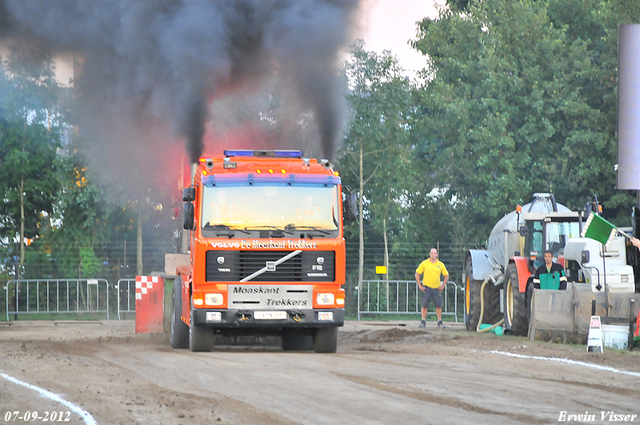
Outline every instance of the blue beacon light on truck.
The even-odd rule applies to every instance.
[[[240,156],[270,157],[281,157],[298,158],[302,158],[303,152],[299,150],[255,150],[238,149],[234,150],[224,150],[225,157]]]

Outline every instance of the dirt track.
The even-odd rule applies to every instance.
[[[133,321],[99,322],[17,322],[0,324],[0,423],[4,423],[7,412],[64,412],[71,424],[91,423],[61,403],[37,392],[37,388],[49,391],[90,414],[97,424],[417,424],[538,424],[557,423],[559,419],[575,419],[569,423],[615,423],[601,417],[611,411],[632,423],[640,423],[640,350],[625,353],[607,349],[603,354],[586,353],[584,347],[534,342],[521,338],[464,332],[460,325],[451,324],[446,331],[438,331],[432,323],[425,331],[414,323],[378,324],[350,322],[340,331],[338,354],[325,355],[306,352],[283,352],[276,346],[218,346],[211,354],[170,349],[165,335],[135,335]],[[569,361],[583,362],[614,369],[602,370]],[[23,417],[6,423],[26,423]],[[30,389],[12,380],[33,385]],[[49,423],[39,419],[28,423]],[[527,356],[557,359],[547,360]]]

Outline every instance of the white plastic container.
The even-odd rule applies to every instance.
[[[609,325],[603,324],[602,327],[603,339],[603,343],[605,347],[621,350],[626,350],[628,347],[628,335],[629,329],[628,325]]]

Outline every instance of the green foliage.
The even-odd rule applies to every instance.
[[[21,254],[20,243],[21,221],[24,221],[24,238],[34,241],[25,249],[23,266],[18,268],[25,278],[51,277],[93,277],[102,274],[106,255],[101,244],[110,238],[122,240],[122,233],[133,234],[131,212],[106,201],[104,191],[90,181],[84,159],[83,141],[75,136],[62,148],[60,129],[67,128],[59,99],[59,89],[53,78],[53,69],[50,58],[42,51],[12,51],[9,59],[4,61],[0,78],[0,177],[0,195],[4,201],[0,205],[0,238],[4,263],[0,270],[8,278]]]
[[[57,87],[52,77],[52,70],[49,60],[39,61],[24,52],[14,52],[10,60],[3,62],[0,71],[0,87],[2,91],[0,98],[0,197],[3,201],[0,205],[0,241],[7,257],[20,258],[21,265],[24,258],[24,241],[39,236],[42,221],[53,212],[54,199],[58,187],[56,175],[57,151],[60,145],[57,127],[59,120],[53,106]]]
[[[93,247],[83,247],[81,246],[79,250],[80,252],[80,257],[81,277],[92,277],[101,276],[102,267],[101,261],[97,258],[94,252]]]
[[[429,77],[415,95],[418,113],[413,127],[423,135],[419,149],[426,168],[433,171],[438,187],[449,186],[458,203],[449,219],[460,213],[471,236],[486,237],[498,218],[520,203],[528,202],[533,192],[552,192],[560,202],[574,209],[582,208],[588,197],[596,193],[606,207],[612,208],[626,202],[610,202],[616,193],[614,169],[616,148],[615,61],[615,39],[609,36],[617,27],[609,26],[620,19],[602,19],[611,14],[614,2],[571,0],[532,1],[489,0],[469,3],[465,13],[444,9],[437,20],[425,19],[419,26],[419,37],[413,46],[429,57],[429,66],[424,75]],[[465,234],[453,222],[454,233]],[[632,199],[628,198],[626,215]]]
[[[339,162],[343,181],[358,191],[360,153],[363,160],[364,241],[365,278],[374,278],[372,266],[382,264],[385,229],[390,249],[392,278],[411,279],[411,269],[427,250],[425,245],[444,245],[443,259],[453,267],[461,267],[466,249],[485,240],[495,223],[518,204],[528,203],[535,192],[553,192],[559,202],[577,211],[595,195],[605,207],[604,216],[620,226],[628,226],[630,208],[636,201],[632,193],[615,190],[617,83],[617,47],[618,25],[640,21],[640,10],[633,0],[516,0],[450,1],[437,19],[421,21],[414,47],[425,54],[426,66],[415,83],[402,79],[398,64],[388,51],[381,55],[364,51],[363,44],[355,45],[346,67],[350,88],[351,119]],[[353,224],[346,230],[349,244],[348,265],[357,263],[355,248],[358,229]]]
[[[38,226],[44,213],[51,214],[53,210],[53,198],[57,190],[57,181],[55,175],[56,151],[58,144],[44,127],[38,124],[34,124],[25,126],[19,123],[4,120],[0,125],[0,190],[5,201],[0,208],[0,214],[4,220],[2,231],[2,237],[12,237],[17,233],[20,226],[21,214],[21,190],[24,196],[25,228],[25,237],[32,238],[38,234]]]
[[[364,51],[364,45],[360,42],[353,46],[351,59],[344,64],[350,87],[349,101],[352,115],[344,145],[337,158],[345,183],[359,192],[362,184],[362,193],[357,194],[363,198],[365,227],[369,229],[366,237],[377,239],[393,234],[399,234],[408,230],[404,225],[407,219],[407,206],[411,204],[417,180],[411,135],[408,124],[412,108],[411,87],[394,57],[388,52],[380,54]],[[360,175],[360,161],[363,165],[363,175]]]
[[[473,1],[474,0],[446,0],[446,5],[452,10],[459,11],[463,11],[467,9],[469,5],[469,3]]]

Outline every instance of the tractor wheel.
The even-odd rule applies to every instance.
[[[282,349],[285,351],[307,351],[313,350],[313,336],[300,331],[283,330],[282,335]]]
[[[467,330],[477,330],[481,312],[483,313],[482,323],[489,324],[496,324],[502,317],[500,310],[500,288],[489,282],[485,285],[484,292],[484,309],[482,312],[481,297],[481,292],[483,281],[472,279],[472,266],[471,259],[468,257],[466,268],[465,295],[465,325]]]
[[[170,344],[173,349],[189,348],[189,328],[181,319],[182,302],[181,293],[181,277],[177,276],[174,282],[174,287],[172,293],[172,303],[170,321]]]
[[[500,293],[501,286],[497,286],[489,282],[485,285],[484,292],[484,310],[482,323],[492,325],[497,323],[502,320],[503,314],[500,309],[501,305],[501,291]]]
[[[481,310],[480,299],[480,292],[482,281],[472,280],[472,267],[471,260],[469,257],[467,260],[465,272],[466,272],[465,289],[465,305],[464,316],[465,326],[467,330],[475,331],[477,327]]]
[[[529,312],[526,294],[519,291],[519,284],[518,273],[515,263],[510,263],[506,269],[504,285],[504,308],[505,330],[510,333],[517,336],[527,336],[529,324]]]
[[[193,299],[192,302],[189,330],[189,347],[192,352],[207,352],[212,350],[214,345],[215,340],[214,329],[204,326],[200,326],[195,324],[194,316]]]
[[[334,353],[337,351],[338,329],[337,327],[331,327],[327,328],[320,328],[316,329],[313,335],[313,351],[316,353]]]

